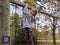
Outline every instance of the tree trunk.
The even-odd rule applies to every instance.
[[[1,38],[2,40],[2,36],[8,36],[9,34],[9,0],[0,0],[0,40]],[[3,41],[1,40],[0,41],[0,45],[9,45],[7,44],[2,44],[1,42]]]
[[[55,22],[55,18],[53,18],[53,41],[54,45],[56,45],[55,33],[56,26]]]

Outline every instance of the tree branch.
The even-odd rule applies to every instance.
[[[43,12],[38,12],[44,14],[48,16],[53,17],[59,19],[60,19],[60,17],[52,16],[54,15]],[[19,6],[24,7],[24,5],[19,3],[13,2],[15,1],[10,0],[10,3],[12,3]],[[27,7],[30,9],[31,9],[31,7]]]
[[[60,17],[52,16],[54,15],[43,12],[39,12],[41,13],[54,18],[60,19]]]
[[[18,3],[14,1],[10,0],[10,3],[12,3],[19,6],[24,7],[25,7],[25,5]],[[31,9],[31,7],[28,7],[28,9]]]

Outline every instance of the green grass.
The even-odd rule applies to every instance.
[[[53,40],[38,40],[38,42],[53,42]],[[55,41],[60,43],[60,40],[57,40]]]

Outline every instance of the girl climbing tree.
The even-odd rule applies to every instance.
[[[23,23],[23,27],[25,31],[26,39],[26,45],[32,45],[34,43],[32,37],[32,32],[31,27],[32,29],[32,23],[34,22],[35,24],[36,19],[35,21],[35,17],[37,13],[37,9],[36,8],[32,8],[29,10],[28,8],[29,6],[26,2],[23,12],[25,16],[24,22]]]

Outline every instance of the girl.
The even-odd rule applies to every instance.
[[[32,29],[31,31],[33,21],[35,24],[35,20],[36,21],[34,17],[35,17],[37,13],[37,9],[35,8],[31,8],[29,11],[28,7],[29,7],[27,3],[26,2],[24,9],[23,8],[23,12],[25,16],[25,18],[23,24],[23,28],[25,29],[25,33],[26,37],[27,45],[32,45],[33,44],[32,33]]]

